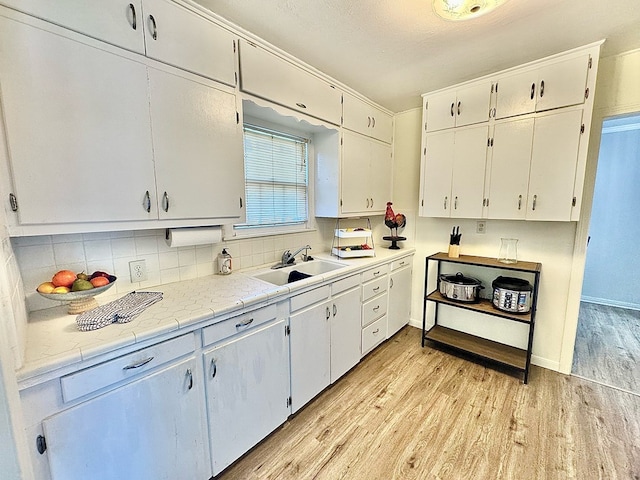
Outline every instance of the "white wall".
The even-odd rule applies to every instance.
[[[640,310],[640,298],[635,272],[640,271],[640,217],[637,212],[640,201],[640,129],[628,130],[620,129],[620,125],[640,122],[640,116],[605,121],[601,143],[590,228],[590,240],[586,262],[582,299],[591,302],[636,309]]]

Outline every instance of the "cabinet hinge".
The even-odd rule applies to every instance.
[[[343,206],[343,202],[341,198],[340,200],[340,206],[342,207]]]
[[[580,132],[582,135],[585,131],[585,126],[586,125],[582,124],[580,130]]]
[[[43,454],[46,450],[47,449],[46,440],[44,436],[40,435],[38,435],[36,439],[36,446],[38,453]]]
[[[289,325],[285,325],[284,330],[285,328],[285,336],[291,335],[290,334],[290,327]]]
[[[292,399],[290,395],[286,400],[286,406],[289,407],[292,405]]]
[[[10,193],[9,196],[9,200],[10,206],[12,211],[15,212],[18,210],[18,205],[16,196],[12,193]]]
[[[588,68],[591,69],[592,67],[592,58],[590,54],[588,62]]]
[[[588,99],[589,97],[589,88],[587,87],[585,91],[585,99]]]
[[[577,202],[577,198],[574,196],[572,200],[572,207],[575,207]]]
[[[421,206],[424,206],[424,199],[422,199],[421,202]]]

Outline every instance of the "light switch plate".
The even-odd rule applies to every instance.
[[[131,280],[132,283],[145,281],[147,279],[146,260],[138,260],[129,262],[129,265]]]

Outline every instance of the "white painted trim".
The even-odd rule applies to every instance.
[[[582,295],[581,300],[583,302],[602,305],[640,311],[640,304],[635,303],[623,302],[607,299],[595,297],[586,296]]]
[[[555,371],[559,371],[560,366],[559,362],[552,361],[543,357],[535,356],[537,355],[532,355],[531,359],[531,363],[534,365],[551,370]]]

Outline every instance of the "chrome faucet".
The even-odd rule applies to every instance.
[[[298,254],[304,250],[305,252],[303,259],[305,262],[308,256],[307,253],[311,248],[311,245],[306,245],[292,252],[291,254],[290,250],[286,250],[282,255],[281,263],[277,264],[272,267],[274,269],[281,268],[286,266],[295,264],[295,258]]]

